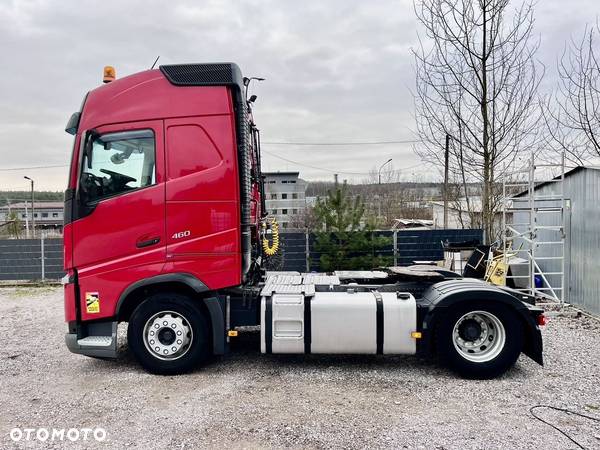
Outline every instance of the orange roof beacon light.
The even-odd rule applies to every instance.
[[[103,76],[103,81],[104,83],[108,83],[114,81],[116,77],[116,72],[113,66],[106,66],[104,67]]]

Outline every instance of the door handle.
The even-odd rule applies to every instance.
[[[157,244],[160,242],[160,237],[154,237],[147,240],[139,241],[136,242],[136,247],[139,248],[143,248]]]

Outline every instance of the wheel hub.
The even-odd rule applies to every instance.
[[[480,324],[476,320],[472,319],[466,319],[459,327],[459,335],[463,340],[468,341],[473,341],[477,340],[480,336],[482,332],[482,328]]]
[[[145,324],[143,337],[146,348],[152,355],[160,359],[167,360],[171,360],[179,358],[185,354],[189,349],[193,338],[191,326],[185,317],[178,313],[171,311],[163,311],[152,316]]]
[[[160,343],[167,346],[173,344],[171,343],[175,342],[176,337],[175,333],[172,329],[168,328],[161,328],[157,334],[158,335],[158,339]]]

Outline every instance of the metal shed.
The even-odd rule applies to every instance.
[[[563,220],[565,233],[564,246],[564,264],[565,290],[564,301],[581,307],[586,310],[600,315],[600,167],[589,167],[579,166],[565,173],[562,181],[557,178],[539,184],[534,187],[536,198],[550,197],[559,195],[564,196]],[[541,269],[550,274],[560,272],[559,262],[551,258],[558,255],[556,246],[552,247],[537,245],[536,256],[541,256],[539,263]],[[547,241],[549,232],[542,228],[556,226],[556,215],[541,214],[536,217],[536,224],[541,230],[537,232],[536,241]],[[523,216],[527,213],[515,213],[515,222],[523,222],[519,216]],[[528,195],[524,192],[521,196]],[[513,198],[519,198],[519,194]]]

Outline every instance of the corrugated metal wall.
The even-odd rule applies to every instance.
[[[565,230],[566,234],[565,251],[565,277],[567,288],[565,300],[595,314],[600,314],[600,170],[588,168],[574,171],[564,179],[564,195],[568,205],[565,209]],[[536,191],[536,195],[560,195],[560,182],[553,182],[539,187]],[[558,225],[558,216],[555,214],[537,214],[537,225]],[[535,251],[537,256],[558,256],[558,246],[537,246]],[[560,269],[558,261],[547,260],[538,262],[544,272],[554,272]],[[547,230],[539,230],[537,241],[556,240],[555,232]],[[515,213],[513,221],[517,223],[525,222],[525,213]],[[556,277],[550,276],[551,283],[556,284]],[[547,201],[544,206],[550,206]]]
[[[600,170],[588,169],[574,175],[580,178],[580,182],[573,185],[577,190],[570,195],[571,201],[570,267],[569,274],[570,286],[569,301],[582,306],[587,310],[600,315]]]

